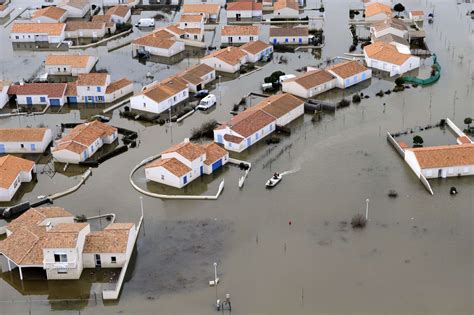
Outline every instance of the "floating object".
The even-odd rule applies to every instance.
[[[456,188],[456,186],[455,188],[454,186],[450,188],[450,194],[452,195],[456,195],[458,192]]]
[[[216,280],[210,280],[209,282],[209,286],[212,286],[210,287],[217,285],[219,282],[219,278],[214,279]]]
[[[292,224],[292,221],[290,220],[289,219],[288,223],[291,227]]]
[[[269,188],[271,188],[275,186],[281,181],[283,175],[276,173],[266,182],[266,187]]]

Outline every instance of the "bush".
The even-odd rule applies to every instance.
[[[355,94],[354,96],[353,94],[352,101],[353,103],[357,103],[361,102],[361,96],[359,94]]]
[[[402,86],[404,84],[404,80],[403,77],[400,77],[396,78],[395,82],[396,86]]]
[[[357,229],[362,229],[366,227],[367,221],[363,215],[361,214],[357,214],[353,216],[351,220],[351,224],[352,228]]]
[[[191,140],[195,140],[199,139],[203,137],[211,139],[213,138],[213,131],[218,125],[217,121],[213,119],[203,123],[199,128],[193,128],[191,131]]]
[[[356,45],[352,44],[349,48],[349,52],[352,52],[356,50]]]
[[[281,71],[274,71],[270,76],[265,78],[264,81],[266,83],[274,83],[278,82],[280,76],[286,75],[285,74],[285,73]]]
[[[75,216],[74,221],[79,223],[86,222],[87,220],[87,219],[86,215],[83,214]]]
[[[343,99],[337,103],[338,105],[338,107],[346,107],[350,105],[350,101],[346,99]]]

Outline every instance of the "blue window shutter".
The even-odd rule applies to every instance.
[[[101,92],[101,87],[98,86],[97,88],[97,92]]]

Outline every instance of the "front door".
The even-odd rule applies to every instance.
[[[32,98],[30,97],[26,97],[26,100],[28,105],[32,105]]]
[[[442,169],[439,169],[438,172],[438,178],[442,178]]]
[[[241,14],[237,13],[236,16],[236,20],[239,21],[240,21],[241,17]]]
[[[101,259],[100,254],[95,254],[95,266],[99,268],[101,267]]]

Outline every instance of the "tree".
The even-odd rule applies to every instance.
[[[400,77],[396,78],[395,82],[396,86],[402,86],[404,84],[404,80],[403,77]]]
[[[394,6],[394,10],[397,12],[397,16],[399,16],[401,12],[404,12],[405,11],[405,7],[400,3],[398,3]]]
[[[418,135],[415,135],[413,138],[413,142],[414,146],[422,146],[422,145],[424,141],[422,137]]]
[[[464,120],[464,124],[466,124],[468,129],[470,129],[470,123],[471,125],[473,121],[471,117],[466,117]]]

